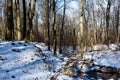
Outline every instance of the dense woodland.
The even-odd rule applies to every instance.
[[[76,49],[76,45],[81,47],[86,46],[91,46],[95,44],[100,44],[119,43],[120,41],[120,0],[0,0],[0,39],[7,40],[20,40],[40,42],[45,42],[48,46],[49,51],[51,48],[51,46],[54,50],[54,55],[56,55],[57,45],[59,48],[59,52],[62,53],[62,50],[67,46],[73,46],[73,49]],[[79,4],[77,5],[78,9],[74,9],[70,3],[75,2]]]

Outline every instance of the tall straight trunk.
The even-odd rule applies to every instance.
[[[119,20],[120,10],[119,12],[120,8],[120,2],[117,9],[115,12],[116,12],[115,15],[115,24],[116,34],[117,42],[119,42]]]
[[[47,13],[47,28],[48,28],[47,32],[48,40],[47,39],[48,46],[48,50],[50,50],[50,26],[48,25],[50,25],[49,21],[50,15],[50,8],[49,3],[50,5],[50,0],[46,0],[47,2],[47,11],[46,9]]]
[[[22,35],[21,32],[21,24],[20,13],[19,0],[17,0],[17,39],[20,40],[21,40]]]
[[[66,8],[65,4],[65,0],[64,0],[64,4],[63,13],[62,24],[60,32],[60,42],[59,49],[59,53],[62,53],[63,39],[63,35],[64,31],[63,30],[64,24],[65,12]]]
[[[26,37],[26,1],[24,0],[22,0],[23,4],[23,22],[22,35],[22,39],[25,39]]]
[[[13,40],[14,38],[14,30],[13,17],[13,6],[12,8],[13,3],[12,0],[7,0],[7,25],[5,37],[6,40]]]
[[[27,40],[30,40],[30,36],[32,32],[33,23],[32,22],[34,15],[36,3],[36,0],[34,0],[32,7],[31,6],[31,2],[32,4],[31,0],[29,0],[29,4],[28,15],[28,21],[29,19],[28,26],[26,36]]]
[[[84,4],[85,4],[84,0],[81,0],[80,5],[80,40],[84,39],[83,38],[84,32]]]
[[[108,41],[109,39],[108,40],[109,35],[109,27],[110,15],[111,2],[111,0],[108,0],[106,12],[106,42],[110,42]]]
[[[94,43],[97,43],[97,31],[95,23],[96,21],[95,22],[95,18],[94,5],[94,0],[92,0],[92,4],[93,8],[92,6],[93,10],[92,8],[93,12],[93,21],[94,33],[94,41],[95,39]]]
[[[77,29],[73,28],[73,50],[76,50],[76,38],[77,40],[76,35],[76,30]]]
[[[30,34],[32,26],[31,13],[31,0],[28,0],[28,5],[29,3],[28,9],[28,13],[27,11],[28,17],[28,23],[26,35],[26,39],[27,41],[30,40]]]
[[[3,7],[4,12],[3,25],[4,26],[2,32],[2,39],[5,40],[5,35],[7,34],[5,32],[6,28],[5,30],[6,27],[6,23],[5,25],[6,21],[7,11],[7,1],[5,0],[4,3],[4,9]]]
[[[81,59],[83,55],[83,50],[84,40],[83,42],[84,34],[84,10],[85,0],[81,0],[80,5],[80,42],[81,54]]]
[[[52,10],[52,17],[53,29],[53,48],[54,50],[53,55],[56,56],[57,56],[56,49],[57,51],[57,37],[56,32],[57,28],[56,21],[56,10],[55,12],[56,8],[56,4],[55,0],[52,0],[53,7]]]

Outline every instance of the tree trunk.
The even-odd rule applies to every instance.
[[[17,39],[20,40],[21,40],[22,35],[21,32],[21,24],[20,13],[19,0],[17,0]]]
[[[115,15],[115,23],[116,35],[117,41],[119,44],[119,18],[120,10],[119,12],[120,8],[120,2],[119,4],[116,11],[114,12],[116,12]]]
[[[13,6],[12,0],[7,0],[7,25],[5,37],[6,40],[13,40],[14,38],[14,30],[13,17],[13,9],[12,4]]]
[[[84,0],[81,0],[80,5],[80,41],[84,40],[83,39],[84,33],[84,4],[85,4]]]
[[[76,50],[76,38],[77,40],[76,35],[76,30],[77,29],[73,28],[73,50]]]
[[[52,4],[53,3],[52,16],[53,21],[52,19],[53,27],[53,48],[54,50],[53,55],[56,56],[57,56],[56,49],[57,51],[57,37],[56,32],[57,28],[56,21],[56,10],[55,12],[56,8],[56,4],[55,0],[53,0]]]
[[[62,53],[63,39],[63,35],[64,31],[63,30],[64,24],[65,12],[66,7],[65,0],[64,1],[64,6],[63,13],[62,24],[60,32],[60,44],[59,49],[59,53]]]
[[[106,12],[106,43],[110,43],[109,42],[108,40],[110,39],[108,39],[109,37],[109,26],[110,14],[111,2],[111,0],[108,0]]]
[[[50,8],[49,3],[50,5],[50,0],[46,0],[47,5],[46,3],[47,7],[46,14],[47,12],[46,16],[47,14],[47,20],[46,21],[48,22],[46,22],[48,30],[47,31],[48,40],[47,38],[48,47],[48,50],[50,50],[50,26],[48,25],[50,25],[49,21],[50,15]]]
[[[28,15],[28,21],[29,19],[28,26],[26,36],[27,40],[30,40],[30,36],[32,31],[33,23],[32,22],[34,15],[36,3],[36,0],[34,0],[32,7],[31,6],[31,0],[29,0],[29,4]]]
[[[93,8],[92,6],[93,10],[92,8],[93,12],[93,22],[94,34],[94,41],[95,39],[94,43],[96,44],[97,42],[97,31],[95,23],[96,23],[95,18],[94,5],[94,0],[92,0],[92,4]]]
[[[81,55],[81,59],[83,55],[83,49],[84,41],[83,37],[84,39],[84,10],[85,0],[81,0],[80,5],[80,45]]]
[[[26,37],[26,1],[24,0],[22,0],[23,4],[23,22],[22,35],[22,39],[25,39]]]

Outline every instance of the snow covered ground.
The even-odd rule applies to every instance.
[[[47,48],[47,46],[43,43],[34,43],[36,42],[29,43],[22,41],[4,41],[0,40],[0,80],[49,80],[57,74],[55,73],[58,73],[56,78],[53,80],[78,80],[80,79],[76,79],[71,76],[65,75],[66,74],[62,73],[62,70],[64,71],[68,70],[65,67],[65,66],[69,60],[70,61],[69,57],[63,56],[61,55],[63,54],[58,54],[56,58],[52,55],[52,51],[48,51]],[[83,60],[95,60],[93,61],[96,65],[105,66],[109,66],[114,67],[119,69],[120,67],[120,54],[119,45],[112,44],[108,46],[110,47],[104,45],[99,46],[99,45],[93,47],[93,51],[91,52],[85,52],[84,57],[83,55]],[[79,65],[80,65],[85,62],[81,61],[82,62],[78,61]],[[72,59],[70,64],[73,64],[77,61],[72,61]],[[84,77],[84,80],[88,80],[90,79],[85,79]],[[64,68],[67,70],[63,70]],[[84,68],[83,66],[81,69]],[[72,70],[71,73],[73,73]],[[100,47],[102,46],[102,48]]]
[[[118,68],[120,68],[120,46],[116,44],[110,44],[109,46],[105,45],[99,45],[93,46],[93,51],[91,52],[85,52],[84,57],[83,55],[83,59],[90,59],[94,60],[94,63],[98,65],[104,66],[108,66]]]
[[[52,56],[52,52],[50,51],[45,50],[47,49],[45,45],[43,44],[45,43],[41,43],[34,45],[36,44],[31,43],[27,43],[23,41],[7,42],[9,41],[0,41],[0,80],[49,80],[49,78],[50,78],[54,75],[54,71],[55,73],[59,68],[64,67],[62,66],[66,63],[64,61],[60,60],[60,56],[59,54],[59,58],[55,57]],[[43,51],[43,53],[42,53],[40,49],[44,50]]]

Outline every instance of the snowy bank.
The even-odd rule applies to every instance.
[[[0,44],[0,80],[48,80],[54,75],[54,71],[55,72],[60,69],[60,68],[64,66],[65,62],[60,59],[61,55],[57,55],[59,56],[57,57],[52,56],[52,52],[46,50],[47,48],[44,43],[27,43],[23,41],[13,41],[15,42],[9,41],[2,41],[1,39]]]
[[[120,68],[120,62],[119,64],[120,60],[120,49],[119,51],[120,47],[120,46],[116,44],[110,44],[109,46],[105,45],[99,45],[93,46],[93,50],[90,52],[85,52],[83,58],[83,60],[94,60],[94,63],[97,65],[104,66],[108,66],[118,68]]]

